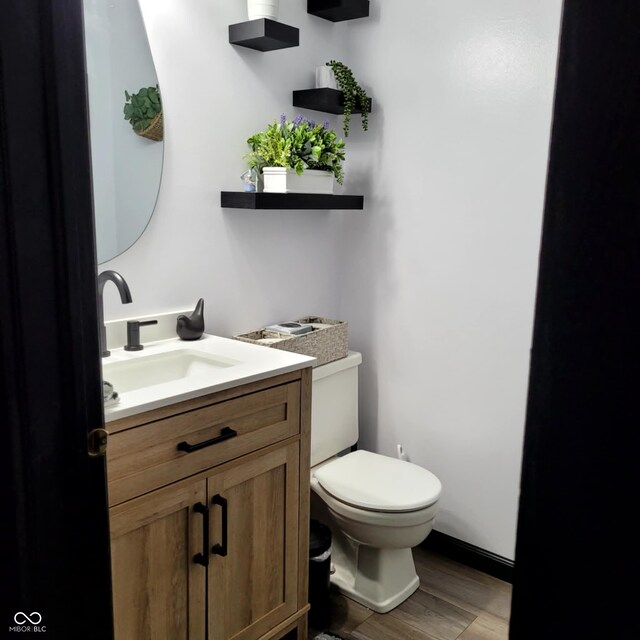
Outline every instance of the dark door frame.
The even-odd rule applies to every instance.
[[[640,432],[640,4],[637,0],[565,0],[563,15],[543,229],[524,449],[510,634],[511,640],[640,639],[640,619],[637,615],[638,532],[631,523],[638,503]]]
[[[87,433],[103,423],[96,301],[96,272],[81,0],[8,0],[0,7],[0,293],[1,417],[4,454],[2,463],[4,507],[2,525],[4,532],[2,627],[7,638],[20,634],[11,627],[41,626],[49,638],[113,639],[107,502],[104,459],[87,456]]]

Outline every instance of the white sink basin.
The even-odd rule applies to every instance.
[[[196,379],[213,375],[220,368],[230,367],[240,364],[240,361],[216,356],[188,349],[160,353],[146,354],[127,360],[103,363],[103,377],[109,381],[120,394],[174,381],[189,379]]]
[[[236,340],[205,334],[201,340],[190,342],[173,339],[147,343],[141,352],[127,352],[122,349],[113,349],[110,357],[102,359],[103,379],[111,383],[118,395],[118,403],[105,407],[105,421],[107,422],[171,404],[310,366],[315,362],[314,358],[273,348],[251,344]]]

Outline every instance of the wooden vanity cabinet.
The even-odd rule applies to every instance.
[[[271,640],[295,631],[299,640],[307,640],[307,612],[310,391],[311,369],[306,369],[109,423],[108,466],[114,610],[116,640]],[[177,447],[183,442],[196,449],[188,452]],[[219,439],[231,430],[237,435]]]
[[[206,486],[202,481],[197,480],[159,489],[141,497],[111,508],[110,514],[112,571],[115,639],[122,640],[164,638],[178,640],[205,637],[206,568],[193,562],[194,554],[203,547],[201,516],[194,511],[194,504],[206,504]]]

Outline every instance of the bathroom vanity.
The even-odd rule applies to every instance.
[[[116,640],[170,639],[253,640],[287,637],[307,639],[307,608],[311,364],[314,359],[207,335],[214,351],[234,350],[235,374],[232,366],[220,367],[220,372],[197,374],[196,379],[157,382],[154,400],[146,389],[121,392],[121,405],[106,411],[109,436],[107,457],[115,630]],[[110,368],[142,362],[126,354],[104,366],[106,380]],[[262,367],[240,365],[253,356],[265,359]],[[166,352],[154,353],[152,345],[145,355],[151,362]],[[167,398],[167,388],[180,390]],[[139,411],[134,407],[137,392]]]

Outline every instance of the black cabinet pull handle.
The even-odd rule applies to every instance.
[[[214,544],[211,548],[211,553],[214,555],[227,556],[228,548],[228,501],[219,494],[217,494],[211,499],[211,504],[222,506],[222,544]]]
[[[177,450],[189,453],[197,451],[237,436],[237,432],[229,427],[223,427],[219,436],[203,442],[192,445],[185,441],[180,442],[177,446]]]
[[[197,553],[193,558],[194,563],[196,563],[206,567],[209,565],[209,556],[208,552],[209,544],[209,509],[206,504],[198,503],[194,505],[194,511],[203,515],[203,553]]]

